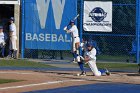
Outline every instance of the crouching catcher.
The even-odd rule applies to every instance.
[[[88,64],[91,70],[95,76],[100,76],[105,74],[106,75],[110,75],[110,73],[107,69],[103,70],[101,70],[99,71],[96,64],[96,49],[95,49],[93,44],[92,43],[88,43],[87,46],[87,50],[84,55],[84,58],[81,58],[84,60],[85,64]]]

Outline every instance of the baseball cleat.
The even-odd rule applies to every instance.
[[[77,63],[76,60],[71,61],[74,63]]]
[[[82,71],[80,75],[78,72],[77,76],[86,76],[86,72],[84,71],[83,73]]]
[[[13,56],[9,55],[5,58],[10,59],[12,59],[12,57]]]
[[[72,61],[72,63],[77,63],[75,57]]]
[[[106,69],[105,73],[108,77],[109,76],[112,74],[107,70],[109,69]]]

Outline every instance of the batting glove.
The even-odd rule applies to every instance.
[[[65,26],[64,28],[65,32],[67,30],[67,26]]]

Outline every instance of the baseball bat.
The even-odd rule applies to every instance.
[[[74,21],[79,17],[79,14],[78,14],[71,20],[75,20]],[[67,26],[68,27],[70,24],[67,25]]]
[[[79,16],[79,13],[76,17],[75,16],[73,20],[75,21]]]

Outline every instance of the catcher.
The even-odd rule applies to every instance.
[[[92,43],[87,43],[87,51],[85,52],[83,60],[84,60],[86,65],[87,63],[95,76],[100,76],[106,74],[106,75],[110,75],[110,73],[107,69],[105,70],[99,71],[96,65],[96,50],[93,45]]]

